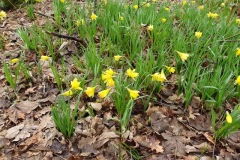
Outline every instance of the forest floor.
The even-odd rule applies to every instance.
[[[175,159],[194,160],[198,159],[203,160],[218,159],[216,160],[229,159],[240,159],[240,132],[231,134],[228,138],[216,141],[214,138],[209,111],[203,108],[200,98],[194,95],[188,108],[184,109],[184,101],[181,95],[177,95],[176,90],[177,84],[173,83],[169,83],[162,88],[161,92],[158,96],[158,104],[150,105],[145,113],[141,108],[141,102],[136,101],[128,130],[124,134],[120,135],[115,131],[120,127],[117,121],[111,120],[116,116],[113,104],[109,101],[100,102],[83,96],[79,105],[79,110],[83,111],[90,105],[93,109],[93,114],[86,114],[77,121],[74,134],[71,139],[66,139],[56,128],[51,115],[51,108],[54,104],[56,98],[60,92],[56,84],[52,79],[54,78],[52,74],[49,70],[45,69],[45,77],[41,79],[34,77],[34,81],[27,83],[23,78],[17,82],[18,93],[16,94],[6,81],[2,62],[16,58],[25,53],[27,63],[34,63],[37,56],[35,52],[27,51],[24,48],[24,44],[17,34],[17,30],[23,27],[28,28],[34,24],[40,26],[52,20],[49,17],[53,16],[52,1],[47,0],[42,3],[36,3],[34,6],[36,12],[34,20],[30,20],[27,14],[27,8],[23,6],[19,9],[7,11],[7,18],[0,22],[0,31],[5,40],[4,49],[0,51],[0,129],[0,159],[66,159],[70,160],[83,159],[109,160],[114,159],[137,159],[154,160]],[[65,45],[63,50],[65,58],[69,56],[76,46],[73,40],[64,39]],[[176,75],[172,74],[167,81],[175,81]],[[225,106],[231,108],[231,104],[225,104]],[[34,69],[37,70],[37,65],[32,71],[34,76]],[[75,68],[67,68],[70,70]]]

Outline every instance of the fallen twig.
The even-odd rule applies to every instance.
[[[54,20],[54,17],[48,15],[42,14],[44,13],[34,11],[34,13],[45,17],[50,18]]]
[[[54,32],[44,31],[47,33],[60,38],[68,39],[76,41],[80,43],[81,43],[85,48],[87,44],[86,43],[84,40],[74,36],[65,35]]]

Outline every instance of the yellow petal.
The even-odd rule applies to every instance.
[[[95,88],[97,87],[87,87],[86,91],[84,92],[86,93],[88,97],[94,97]]]
[[[226,115],[226,119],[227,123],[231,124],[232,122],[232,117],[227,110]]]
[[[188,59],[189,55],[190,54],[184,53],[177,51],[178,54],[182,61],[183,62],[184,62]]]
[[[128,88],[127,89],[129,93],[131,98],[136,99],[139,95],[139,91],[135,90],[132,90]]]
[[[61,94],[64,96],[72,96],[73,94],[72,90],[69,90],[63,93]]]
[[[76,90],[82,90],[82,88],[80,86],[80,82],[78,82],[77,78],[74,78],[73,82],[72,80],[71,83],[71,89]]]
[[[236,80],[235,83],[236,85],[240,85],[240,75],[239,75]]]
[[[46,61],[48,61],[50,57],[48,56],[41,56],[41,60]]]
[[[18,63],[19,61],[19,59],[17,58],[12,59],[10,62],[13,63]]]
[[[104,90],[98,93],[98,94],[100,98],[105,98],[108,94],[111,89],[111,88]]]

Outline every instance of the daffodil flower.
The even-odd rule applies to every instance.
[[[71,89],[76,90],[82,90],[82,88],[80,86],[80,82],[78,82],[77,78],[74,78],[73,82],[72,80],[71,83]]]
[[[240,56],[240,48],[237,48],[236,55],[236,56]]]
[[[124,56],[117,55],[115,57],[114,55],[114,60],[117,61],[119,61],[121,57],[122,58]]]
[[[85,90],[85,94],[86,93],[88,97],[94,97],[94,94],[96,86],[94,87],[87,87],[87,89]]]
[[[19,59],[17,58],[15,58],[9,61],[14,64],[14,63],[18,63],[19,61]]]
[[[235,81],[235,84],[240,86],[240,74]]]
[[[65,0],[60,0],[61,3],[65,3]]]
[[[71,96],[73,95],[73,91],[71,89],[61,94],[64,96],[68,96],[66,97]]]
[[[236,24],[240,24],[240,19],[237,19],[235,20]]]
[[[163,23],[167,22],[166,21],[166,18],[162,18],[161,21]]]
[[[150,3],[146,3],[144,6],[148,8],[150,7]]]
[[[121,15],[119,18],[120,21],[123,21],[124,19]]]
[[[198,10],[203,10],[204,9],[204,5],[202,5],[198,7],[200,9]]]
[[[166,7],[163,9],[168,12],[170,10],[168,9],[170,8]]]
[[[189,55],[190,54],[184,53],[177,51],[178,54],[182,61],[183,62],[184,62],[188,59]]]
[[[115,82],[114,82],[113,78],[110,78],[106,80],[106,85],[109,87],[114,87],[115,86]]]
[[[78,27],[84,24],[84,20],[82,19],[80,19],[76,21],[76,26]]]
[[[129,93],[131,98],[136,99],[139,95],[139,91],[135,90],[132,90],[128,88],[127,89]]]
[[[148,31],[152,31],[153,29],[153,25],[149,25],[147,28]]]
[[[0,13],[0,20],[2,20],[7,16],[6,12],[2,11]]]
[[[99,97],[101,98],[105,98],[109,93],[111,89],[111,88],[104,90],[98,93]]]
[[[206,15],[211,18],[216,19],[219,15],[216,13],[214,13],[210,12]]]
[[[221,7],[225,7],[225,3],[221,3]]]
[[[228,113],[230,112],[226,111],[226,119],[227,123],[231,124],[232,122],[232,116]]]
[[[91,16],[91,20],[93,20],[93,21],[97,19],[98,17],[96,14],[92,13]]]
[[[165,66],[167,68],[168,72],[173,73],[175,73],[175,67],[171,67]]]
[[[48,56],[41,56],[41,60],[44,61],[48,61],[50,57]]]
[[[134,5],[133,7],[136,11],[138,9],[138,5]]]
[[[131,70],[130,68],[126,71],[126,75],[130,77],[131,77],[134,81],[136,77],[137,78],[139,75],[139,73],[135,72],[135,69]]]
[[[187,1],[185,0],[182,2],[183,7],[184,6],[187,4]]]
[[[150,75],[152,76],[152,81],[157,81],[163,83],[166,79],[166,77],[164,71],[162,70],[160,75],[158,72],[153,74],[154,75]]]
[[[111,75],[112,76],[116,74],[116,72],[115,72],[110,68],[111,69],[107,69],[105,72],[105,74]]]
[[[198,39],[202,37],[202,32],[195,32],[195,37],[199,38]]]

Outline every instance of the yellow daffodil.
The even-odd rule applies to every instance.
[[[112,87],[115,85],[113,78],[113,76],[117,73],[115,72],[110,68],[111,69],[106,70],[102,75],[102,80],[104,80],[104,84],[105,82],[107,86]]]
[[[147,28],[148,31],[152,31],[153,29],[153,25],[149,25]]]
[[[184,62],[188,59],[189,55],[190,54],[184,53],[177,51],[178,54],[182,61],[183,62]]]
[[[115,57],[114,55],[114,60],[117,61],[119,61],[121,57],[122,58],[124,56],[117,55]]]
[[[155,72],[152,76],[151,74],[152,78],[152,81],[157,81],[159,75],[158,71],[156,74]]]
[[[91,20],[96,20],[98,17],[96,14],[92,13],[91,16]]]
[[[110,87],[114,87],[115,86],[115,82],[114,82],[113,78],[110,78],[105,81],[107,86]]]
[[[195,37],[199,38],[198,39],[202,37],[202,32],[195,32]]]
[[[12,59],[10,62],[13,63],[18,63],[19,61],[19,59],[17,58]]]
[[[225,7],[225,3],[221,3],[221,7]]]
[[[240,24],[240,19],[237,19],[235,20],[236,24]]]
[[[41,60],[44,61],[48,61],[50,57],[48,56],[41,56]]]
[[[77,20],[75,24],[76,24],[77,28],[78,27],[84,24],[84,20],[82,19],[78,19],[80,20]]]
[[[136,99],[139,95],[139,91],[135,90],[132,90],[128,88],[127,89],[129,93],[131,98]]]
[[[237,48],[236,55],[236,56],[240,56],[240,48]]]
[[[6,12],[2,11],[0,13],[0,20],[2,20],[7,16]]]
[[[61,3],[65,3],[65,0],[60,0]]]
[[[36,2],[42,2],[42,0],[36,0]]]
[[[61,94],[64,96],[72,96],[73,95],[73,91],[71,90],[69,90]]]
[[[116,72],[115,72],[110,68],[111,69],[107,69],[105,72],[105,74],[111,75],[112,76],[116,74]]]
[[[211,18],[216,19],[219,15],[216,13],[214,13],[210,12],[206,15]]]
[[[166,21],[166,18],[162,18],[161,21],[163,23],[167,22]]]
[[[94,94],[96,86],[94,87],[87,87],[87,89],[85,90],[85,94],[86,93],[88,97],[94,97]]]
[[[102,80],[106,81],[107,80],[112,78],[112,75],[104,73],[103,75],[102,73]]]
[[[173,73],[175,73],[175,67],[171,67],[165,66],[167,68],[168,72]]]
[[[203,10],[204,9],[204,5],[202,5],[198,7],[200,9],[198,10]]]
[[[239,85],[240,87],[240,74],[235,81],[235,85]]]
[[[166,79],[166,77],[163,70],[162,70],[160,75],[158,72],[153,74],[154,75],[150,75],[152,76],[152,81],[157,81],[163,83]]]
[[[150,7],[150,3],[146,3],[145,6],[145,7],[149,8]]]
[[[123,21],[124,19],[121,15],[119,18],[120,21]]]
[[[232,123],[232,116],[228,113],[230,112],[226,111],[226,122],[230,124]]]
[[[99,97],[101,98],[105,98],[109,93],[111,89],[111,88],[104,90],[98,93]]]
[[[127,76],[131,77],[134,81],[135,79],[136,78],[139,76],[139,73],[135,72],[135,69],[131,70],[130,67],[126,72]]]
[[[133,7],[136,11],[138,9],[138,5],[134,5]]]
[[[108,1],[106,0],[102,0],[100,1],[104,2],[105,6],[106,5]]]
[[[170,10],[168,9],[170,8],[166,7],[163,9],[168,12]]]
[[[184,6],[187,4],[187,1],[185,0],[182,2],[183,7]]]
[[[74,79],[75,80],[71,81],[71,89],[76,90],[82,90],[81,86],[80,88],[80,82],[76,79],[78,78],[74,78]]]
[[[161,74],[156,78],[158,78],[157,81],[162,82],[164,82],[166,79],[166,77],[163,70],[162,69]]]

